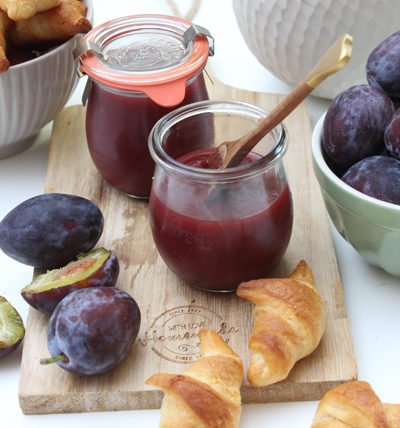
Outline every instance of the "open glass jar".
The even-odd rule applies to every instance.
[[[182,107],[172,112],[158,121],[149,137],[150,152],[156,163],[156,167],[150,199],[150,221],[154,241],[163,260],[179,277],[192,286],[205,290],[222,292],[235,290],[241,281],[264,277],[277,265],[284,255],[291,236],[293,217],[292,200],[283,165],[282,159],[287,147],[287,138],[284,126],[277,126],[268,136],[264,138],[238,167],[223,169],[207,169],[208,157],[214,147],[225,141],[237,139],[254,128],[259,120],[265,116],[265,112],[257,107],[239,102],[223,102],[205,101]]]
[[[154,167],[154,163],[148,151],[147,141],[151,129],[157,120],[176,107],[197,101],[209,99],[202,71],[212,50],[212,39],[206,30],[180,18],[161,15],[137,15],[122,18],[107,22],[95,28],[83,37],[77,54],[80,58],[80,71],[90,77],[90,85],[87,94],[86,131],[88,145],[91,158],[103,178],[114,187],[130,196],[145,198],[149,196]]]

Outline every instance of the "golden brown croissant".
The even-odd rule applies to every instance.
[[[238,426],[241,412],[241,403],[240,390],[243,374],[243,367],[241,359],[224,341],[217,333],[206,329],[200,329],[199,334],[200,339],[201,355],[200,359],[194,363],[184,373],[179,375],[158,373],[147,379],[146,384],[157,386],[163,390],[165,395],[162,403],[160,428],[233,428]]]
[[[61,0],[0,0],[0,8],[4,10],[8,15],[11,20],[17,21],[29,18],[33,16],[37,13],[45,11],[53,8],[59,5]]]
[[[312,273],[306,262],[302,260],[288,278],[259,279],[241,283],[237,290],[237,295],[254,303],[253,316],[253,327],[249,341],[249,346],[251,357],[247,375],[249,383],[255,386],[266,386],[284,380],[297,361],[313,352],[318,345],[323,334],[325,322],[325,315],[323,302],[315,287]]]
[[[18,47],[22,46],[26,47],[51,42],[66,40],[76,34],[81,33],[85,33],[91,29],[91,23],[86,17],[86,7],[80,0],[61,0],[61,5],[46,12],[39,13],[32,17],[22,21],[16,22],[10,31],[10,39],[13,45]]]
[[[400,428],[400,404],[388,404],[384,403],[384,409],[387,420],[390,428]]]
[[[369,383],[362,381],[352,381],[340,385],[332,389],[325,394],[321,400],[316,411],[311,428],[400,428],[400,405],[390,404],[383,404],[372,389]]]
[[[7,44],[5,36],[6,32],[9,27],[11,23],[11,21],[8,17],[6,13],[1,10],[0,11],[0,72],[2,72],[6,71],[9,67],[9,61],[6,55],[7,51]]]

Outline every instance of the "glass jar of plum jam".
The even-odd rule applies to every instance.
[[[89,151],[93,161],[104,180],[119,190],[133,197],[148,198],[154,170],[154,163],[149,153],[147,142],[150,131],[157,120],[178,106],[209,99],[203,75],[203,69],[212,50],[212,38],[206,30],[180,18],[161,15],[135,15],[114,20],[98,26],[84,36],[76,55],[80,57],[80,69],[82,73],[88,75],[90,84],[87,93],[86,132]]]
[[[292,199],[285,173],[282,159],[287,147],[287,135],[284,127],[280,125],[261,141],[239,166],[225,169],[207,169],[208,158],[213,149],[223,142],[237,139],[250,131],[265,114],[263,110],[245,103],[204,101],[179,108],[158,121],[149,136],[149,148],[156,165],[149,205],[151,227],[154,241],[159,253],[169,268],[188,284],[207,291],[224,292],[235,290],[241,281],[265,277],[282,259],[291,237],[293,217]]]

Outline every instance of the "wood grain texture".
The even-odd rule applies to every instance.
[[[28,318],[22,360],[19,389],[20,406],[25,414],[35,414],[157,408],[161,405],[162,392],[144,385],[144,381],[156,372],[180,373],[188,364],[198,358],[198,329],[202,326],[218,331],[242,358],[247,368],[249,357],[247,342],[251,326],[252,304],[233,295],[217,295],[196,290],[182,283],[166,266],[158,255],[152,240],[148,219],[147,203],[129,198],[121,194],[102,181],[91,161],[87,148],[84,127],[85,115],[82,106],[74,106],[63,110],[55,120],[49,154],[45,191],[77,194],[91,199],[99,205],[105,217],[105,229],[99,245],[115,250],[120,260],[121,269],[117,286],[129,292],[138,301],[142,315],[142,324],[138,339],[123,362],[110,373],[89,378],[75,376],[56,366],[40,366],[39,359],[48,355],[46,341],[47,317],[31,309]],[[339,273],[328,221],[318,186],[313,175],[310,153],[311,134],[309,120],[304,106],[300,105],[285,121],[290,141],[285,163],[294,203],[294,229],[287,253],[273,274],[277,276],[288,276],[300,259],[305,259],[313,271],[316,283],[326,304],[327,314],[327,327],[320,346],[312,355],[298,362],[286,381],[264,388],[250,387],[245,380],[242,389],[242,402],[247,403],[260,403],[276,401],[319,400],[325,391],[342,382],[356,379],[357,373]],[[270,109],[282,98],[277,95],[248,92],[223,85],[215,80],[210,89],[210,98],[215,99],[237,99]]]

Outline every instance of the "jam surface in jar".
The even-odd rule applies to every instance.
[[[91,85],[88,101],[86,119],[86,130],[88,146],[92,160],[102,176],[109,184],[127,194],[139,197],[149,197],[155,164],[148,151],[148,136],[155,123],[167,113],[180,106],[202,100],[208,99],[208,95],[203,74],[199,73],[187,84],[185,98],[179,106],[169,107],[162,107],[143,94],[134,93],[130,96],[113,89],[107,88],[93,81]]]
[[[241,281],[264,277],[278,264],[287,248],[292,230],[293,216],[291,195],[287,183],[283,183],[275,170],[265,172],[248,186],[231,186],[214,194],[212,188],[194,184],[189,188],[170,181],[166,175],[158,187],[153,189],[150,201],[150,219],[154,241],[160,254],[168,266],[182,279],[189,284],[201,289],[215,291],[226,291],[235,290]],[[182,157],[178,160],[183,163],[201,168],[205,167],[210,151],[206,149]],[[258,155],[252,153],[244,162],[248,163],[254,161]]]

